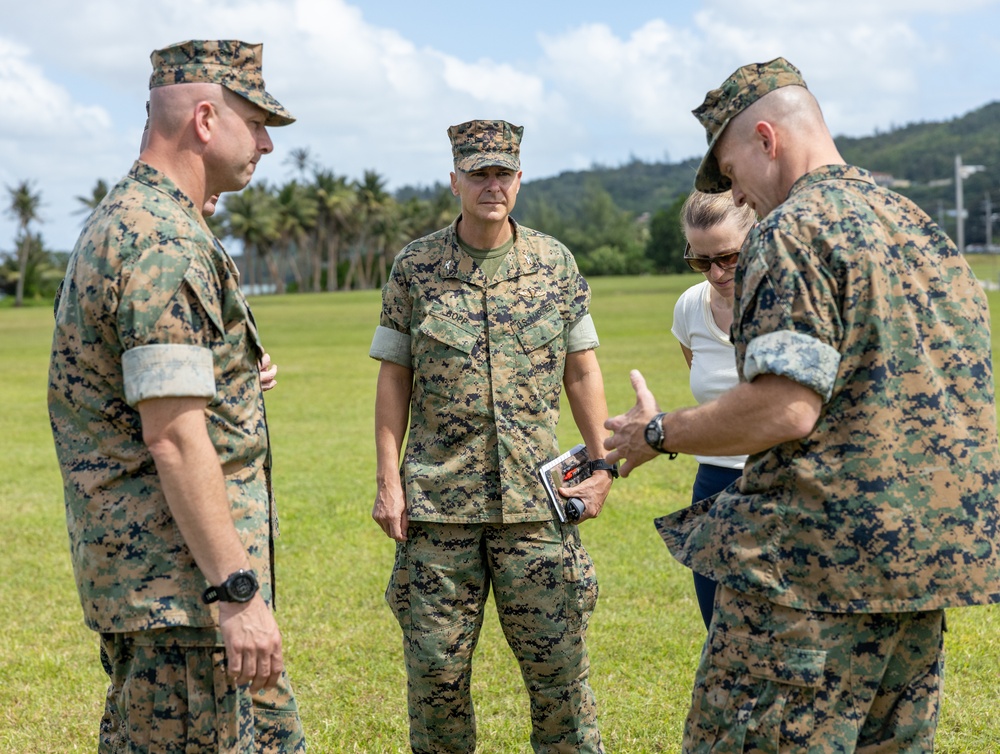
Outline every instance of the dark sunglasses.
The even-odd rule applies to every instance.
[[[721,254],[713,257],[707,257],[697,256],[692,254],[690,244],[686,244],[684,259],[688,266],[694,271],[702,273],[707,273],[713,264],[725,271],[735,268],[738,263],[740,252],[738,251]]]
[[[742,241],[740,250],[729,252],[712,257],[705,257],[693,255],[689,241],[686,245],[683,259],[694,272],[707,273],[714,263],[720,270],[727,271],[734,269],[737,265],[742,247],[746,245],[753,230],[759,224],[755,222],[747,232]]]

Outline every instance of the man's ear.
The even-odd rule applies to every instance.
[[[202,100],[195,104],[194,119],[194,123],[195,133],[198,139],[204,143],[210,141],[217,125],[218,114],[214,105],[207,100]]]
[[[766,121],[759,121],[754,128],[754,133],[760,146],[769,159],[775,159],[777,150],[777,135],[773,125]]]
[[[455,172],[450,172],[450,183],[452,194],[459,197],[459,192],[457,186],[457,176]]]

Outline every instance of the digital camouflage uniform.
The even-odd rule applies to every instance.
[[[240,290],[237,268],[210,231],[199,209],[162,173],[138,160],[89,218],[73,252],[55,306],[55,328],[49,377],[50,419],[61,469],[73,566],[86,624],[101,635],[101,658],[111,681],[101,732],[100,752],[156,752],[169,742],[222,752],[288,752],[306,749],[294,697],[284,675],[279,687],[253,695],[228,681],[217,607],[204,605],[200,596],[208,585],[186,545],[167,504],[152,457],[144,442],[137,404],[142,400],[169,397],[207,397],[206,425],[221,464],[235,524],[268,605],[273,603],[272,554],[277,525],[270,482],[270,452],[257,362],[263,354],[254,320]]]
[[[824,398],[818,422],[808,437],[749,456],[742,479],[715,497],[656,522],[676,559],[720,582],[715,618],[699,669],[684,744],[685,751],[877,751],[931,752],[942,677],[943,608],[1000,602],[1000,554],[998,550],[1000,475],[987,302],[980,286],[950,239],[911,201],[876,185],[866,170],[831,164],[800,177],[783,203],[763,219],[741,257],[736,276],[736,308],[733,333],[740,379],[775,373],[809,387]],[[727,188],[715,164],[699,172],[700,186]],[[750,67],[749,81],[769,92],[766,75]],[[703,107],[722,109],[715,91]],[[788,74],[785,60],[766,65]]]
[[[413,369],[409,431],[402,472],[410,524],[407,541],[399,543],[386,597],[403,631],[413,752],[472,752],[475,748],[475,720],[470,693],[471,663],[491,585],[505,635],[519,663],[531,702],[532,746],[536,752],[601,752],[595,701],[589,683],[585,631],[597,597],[596,574],[575,526],[558,524],[535,471],[540,463],[558,454],[556,430],[566,353],[598,346],[588,313],[589,289],[569,251],[553,238],[512,223],[516,240],[492,280],[488,282],[476,262],[460,248],[455,224],[409,244],[397,257],[383,292],[383,308],[371,355]]]

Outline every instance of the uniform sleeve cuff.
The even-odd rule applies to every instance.
[[[215,383],[213,357],[210,349],[198,346],[178,344],[156,344],[132,348],[122,355],[123,378],[127,403],[134,408],[142,400],[172,397],[202,397],[210,399],[215,396]]]
[[[831,397],[841,358],[840,353],[834,348],[810,336],[785,330],[765,334],[753,339],[747,349],[743,370],[746,381],[751,381],[760,374],[774,374],[788,378],[815,391],[827,402]]]
[[[595,349],[600,346],[598,336],[591,315],[588,313],[582,317],[570,326],[567,338],[567,352],[570,353]]]
[[[371,358],[382,361],[389,361],[411,369],[412,366],[410,336],[388,327],[379,325],[374,334],[369,354]]]

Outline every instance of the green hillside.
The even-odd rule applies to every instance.
[[[955,155],[960,154],[964,165],[981,165],[986,168],[964,180],[964,205],[969,214],[965,232],[967,244],[983,244],[985,235],[984,202],[989,191],[995,211],[1000,202],[1000,104],[999,100],[950,121],[913,123],[867,137],[837,137],[836,141],[846,161],[893,178],[892,188],[911,198],[954,235],[955,219],[946,214],[955,207]],[[589,196],[605,192],[619,210],[630,213],[636,218],[665,209],[691,188],[698,157],[675,163],[650,163],[634,160],[618,167],[600,167],[585,171],[565,172],[553,177],[525,182],[519,195],[517,215],[544,230],[557,218],[564,226],[580,215]]]

